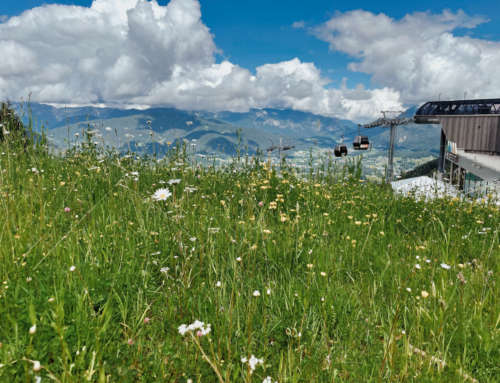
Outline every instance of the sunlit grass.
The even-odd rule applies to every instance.
[[[499,236],[500,213],[497,207],[447,199],[425,202],[395,197],[387,185],[359,181],[353,164],[349,170],[334,167],[323,173],[296,174],[291,168],[274,169],[263,161],[242,160],[224,168],[202,167],[192,164],[178,151],[159,162],[91,150],[70,152],[65,158],[52,157],[43,150],[21,147],[5,142],[0,145],[0,381],[72,381],[225,382],[280,382],[451,381],[494,381],[500,379]],[[179,326],[199,320],[211,325],[209,333],[179,332]],[[173,195],[154,193],[165,188]]]

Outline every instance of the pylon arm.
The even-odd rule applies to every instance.
[[[395,119],[381,118],[376,120],[370,123],[366,124],[361,124],[359,125],[360,127],[369,129],[370,128],[374,128],[382,126],[395,126],[404,125],[412,123],[414,123],[414,117],[410,117],[412,118],[393,118]]]

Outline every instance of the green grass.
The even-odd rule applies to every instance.
[[[299,177],[290,169],[277,170],[261,162],[244,162],[217,169],[192,165],[179,153],[157,163],[146,159],[123,158],[90,150],[70,153],[64,158],[52,156],[40,149],[22,148],[7,142],[0,143],[0,382],[54,381],[59,382],[213,382],[262,382],[266,375],[279,382],[423,382],[500,381],[499,234],[500,211],[497,207],[447,199],[424,203],[395,196],[387,185],[363,182],[343,170]],[[178,327],[198,320],[211,324],[211,332],[205,336],[180,335]],[[150,196],[161,187],[168,187],[174,194],[165,201],[153,201]],[[264,361],[253,372],[240,360],[253,354]],[[162,184],[172,179],[181,179],[180,184]]]

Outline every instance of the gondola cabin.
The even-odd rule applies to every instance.
[[[357,135],[359,136],[356,136],[353,142],[353,146],[354,150],[368,150],[370,146],[370,144],[369,140],[367,136],[363,136]]]
[[[335,146],[334,151],[335,156],[338,157],[347,156],[348,152],[347,147],[345,144],[339,144]]]

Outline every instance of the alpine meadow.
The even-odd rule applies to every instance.
[[[500,0],[306,0],[0,0],[0,383],[500,383]]]
[[[172,148],[164,158],[125,156],[96,147],[90,139],[59,157],[48,152],[43,135],[26,136],[17,128],[17,119],[3,120],[4,136],[0,146],[0,279],[0,380],[6,382],[364,382],[475,382],[498,381],[500,356],[499,207],[486,201],[476,202],[447,198],[426,201],[394,194],[388,184],[362,181],[359,160],[325,161],[321,167],[299,172],[285,162],[272,166],[265,156],[238,154],[228,166],[200,166],[188,156],[182,144]]]

